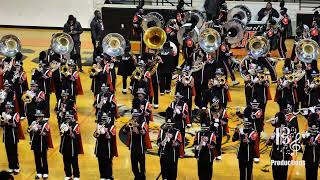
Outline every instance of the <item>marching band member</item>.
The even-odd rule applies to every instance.
[[[217,160],[222,160],[222,149],[221,151],[222,143],[222,137],[228,133],[229,133],[228,124],[228,116],[226,110],[223,106],[220,105],[219,100],[217,97],[213,97],[211,107],[207,109],[207,113],[202,114],[202,118],[207,118],[210,123],[210,131],[214,132],[214,133],[216,137],[215,151],[215,155]]]
[[[185,129],[186,127],[190,128],[191,126],[188,108],[187,102],[186,104],[183,100],[182,101],[183,97],[178,91],[175,96],[175,99],[171,104],[166,110],[166,118],[171,119],[175,124],[174,123],[174,128],[178,129],[180,131],[182,138],[181,146],[182,146],[184,150],[185,141]],[[181,157],[185,156],[183,155],[185,154],[180,154]]]
[[[109,88],[109,89],[111,92],[115,92],[115,71],[114,67],[112,67],[110,66],[114,65],[112,61],[113,61],[111,57],[107,55],[103,55],[102,62],[101,60],[102,73],[100,80],[101,83],[105,83]]]
[[[178,129],[174,128],[174,123],[172,119],[166,118],[166,122],[164,126],[162,126],[159,132],[158,136],[157,143],[159,147],[158,155],[160,156],[160,161],[162,178],[165,179],[175,180],[177,178],[178,162],[179,156],[180,158],[182,153],[183,155],[182,136]]]
[[[260,146],[261,133],[264,129],[264,122],[263,109],[260,108],[260,103],[255,99],[253,99],[250,103],[250,105],[246,107],[242,115],[238,109],[236,113],[240,118],[248,118],[251,123],[252,123],[252,127],[255,132],[257,136],[255,140],[256,140],[257,144],[255,146],[255,155],[253,159],[255,163],[259,163],[260,159]]]
[[[268,146],[272,146],[272,150],[270,151],[270,155],[271,161],[289,161],[292,159],[291,155],[292,151],[290,148],[290,144],[292,140],[293,139],[289,138],[290,135],[288,131],[289,129],[284,112],[279,111],[275,116],[275,118],[272,118],[271,124],[275,127],[275,129],[266,143]],[[288,165],[278,165],[275,163],[273,164],[272,165],[272,171],[274,180],[283,180],[287,179],[288,173]],[[278,139],[276,139],[281,137],[288,137],[282,141],[278,143]]]
[[[14,175],[16,175],[20,172],[18,156],[18,145],[19,139],[23,139],[24,137],[23,132],[21,128],[20,121],[20,116],[18,112],[14,112],[13,110],[14,106],[11,102],[7,102],[5,106],[5,112],[2,112],[1,117],[1,126],[3,129],[3,141],[5,145],[7,156],[9,167],[8,173],[14,173]]]
[[[114,94],[110,92],[108,87],[104,84],[103,83],[101,87],[101,91],[96,97],[96,101],[95,99],[94,105],[96,108],[96,113],[97,119],[101,119],[99,118],[103,113],[104,112],[110,114],[112,117],[112,124],[114,123],[114,119],[115,117],[117,118],[119,117],[118,112],[116,99]]]
[[[36,167],[36,174],[35,179],[41,179],[39,178],[48,179],[48,171],[47,152],[48,148],[53,148],[49,125],[44,119],[44,114],[42,114],[40,110],[36,110],[35,116],[36,120],[32,122],[28,129],[28,131],[31,135],[31,148],[34,152],[34,155]]]
[[[305,88],[304,88],[307,95],[307,107],[311,107],[319,105],[320,101],[320,74],[315,72],[315,73],[312,74],[312,79],[307,80]]]
[[[69,89],[70,91],[70,97],[74,100],[76,101],[76,96],[79,95],[83,95],[83,92],[81,83],[80,76],[77,70],[76,69],[76,65],[72,59],[70,59],[67,64],[68,64],[67,70],[62,70],[64,71],[62,74],[62,89]]]
[[[68,90],[62,90],[61,93],[61,99],[59,99],[56,105],[55,109],[56,115],[57,113],[57,117],[59,128],[61,124],[66,112],[75,112],[76,110],[76,108],[74,100],[69,97],[69,93]]]
[[[39,59],[39,68],[32,71],[32,77],[31,79],[35,80],[38,84],[38,86],[39,90],[44,92],[45,96],[45,101],[46,107],[44,112],[46,117],[50,117],[50,101],[51,85],[51,81],[52,73],[50,69],[49,68],[49,64],[48,64],[43,61],[40,61]],[[46,57],[46,55],[43,56]]]
[[[25,117],[23,116],[25,115],[24,108],[24,104],[22,100],[22,96],[28,89],[28,85],[26,72],[23,69],[22,64],[23,66],[22,62],[19,61],[15,63],[15,68],[13,80],[13,89],[15,93],[17,100],[18,104],[19,114],[21,115],[21,119],[22,121]]]
[[[276,101],[279,105],[281,111],[282,110],[286,108],[288,104],[293,105],[291,106],[296,107],[297,96],[296,87],[296,81],[294,75],[290,69],[286,67],[286,68],[283,69],[283,73],[284,75],[279,80],[275,97],[275,103]]]
[[[66,112],[65,116],[64,116],[62,124],[60,125],[61,141],[60,148],[59,152],[63,155],[64,168],[65,174],[65,180],[69,180],[72,178],[72,174],[74,180],[79,180],[80,176],[80,174],[78,162],[78,154],[83,154],[82,144],[81,140],[80,129],[79,124],[75,121],[74,116],[70,112]],[[71,169],[72,166],[72,171]]]
[[[144,89],[143,88],[139,88],[137,92],[137,98],[133,98],[136,99],[138,105],[138,102],[139,104],[139,108],[142,112],[142,114],[148,125],[151,122],[149,121],[153,121],[152,106],[152,104],[146,98],[146,93]],[[135,106],[133,107],[138,109],[138,107]],[[139,99],[139,102],[138,101]]]
[[[302,143],[303,143],[305,147],[304,149],[303,158],[302,158],[305,162],[306,176],[306,180],[317,180],[318,176],[318,168],[320,156],[320,142],[319,121],[319,113],[311,113],[308,119],[308,129],[306,133],[302,134]]]
[[[243,123],[244,127],[239,129],[240,128],[236,128],[232,140],[234,142],[239,140],[240,142],[240,148],[239,146],[237,157],[239,162],[240,176],[240,180],[250,180],[252,179],[253,159],[257,156],[256,154],[256,150],[255,145],[256,147],[259,142],[258,141],[258,133],[254,130],[253,125],[253,119],[249,116],[251,116],[251,110],[247,107],[244,111],[244,116]]]
[[[216,142],[216,136],[214,132],[210,131],[210,123],[211,122],[202,120],[201,123],[201,130],[197,132],[196,133],[194,140],[195,154],[196,159],[197,157],[198,173],[199,180],[210,180],[212,179],[213,171],[213,162],[215,157],[214,150]]]
[[[149,49],[148,48],[148,52],[144,54],[145,55],[141,58],[146,62],[146,71],[150,73],[151,85],[152,83],[153,96],[150,96],[149,99],[150,103],[154,105],[153,106],[156,110],[159,106],[159,73],[158,68],[159,64],[163,63],[162,59],[161,58],[158,54],[157,50]]]
[[[15,111],[18,112],[19,112],[18,107],[16,96],[13,88],[12,87],[12,81],[10,80],[5,80],[3,85],[4,87],[4,89],[3,90],[6,95],[4,100],[1,105],[1,112],[2,112],[6,109],[4,108],[6,103],[7,102],[13,102],[15,107]]]
[[[188,110],[188,114],[190,122],[191,124],[192,118],[192,96],[194,96],[195,95],[194,80],[193,76],[192,76],[190,67],[189,66],[185,66],[182,71],[182,75],[179,75],[177,80],[176,83],[176,94],[178,93],[182,95],[183,99],[184,102],[187,103]]]
[[[50,63],[50,68],[52,73],[51,82],[52,87],[52,91],[55,92],[57,102],[60,98],[61,99],[62,83],[62,76],[61,71],[62,73],[62,68],[60,68],[66,64],[66,61],[64,57],[64,56],[58,54],[53,51],[53,50],[50,49],[47,51],[51,53],[48,53],[48,58],[47,58]]]
[[[102,68],[100,62],[99,62],[95,64],[93,64],[89,77],[92,79],[91,86],[91,90],[93,93],[95,97],[100,91],[101,86],[102,82],[101,83],[102,75]],[[99,56],[96,58],[98,62],[98,59],[100,59],[100,56]]]
[[[148,124],[143,115],[142,111],[139,109],[132,109],[132,118],[129,122],[124,129],[124,133],[126,133],[128,138],[127,143],[127,147],[128,145],[130,152],[131,150],[131,162],[132,170],[134,174],[134,179],[137,180],[144,180],[146,179],[145,172],[145,154],[147,149],[151,149],[152,148],[149,135],[149,129]]]
[[[117,157],[118,156],[116,140],[116,128],[107,113],[103,113],[101,117],[101,120],[98,120],[97,128],[94,134],[95,139],[96,137],[95,154],[98,160],[100,175],[100,179],[102,180],[113,179],[112,170],[112,163],[113,157]]]
[[[136,68],[133,72],[131,78],[132,84],[132,88],[131,92],[134,96],[138,95],[136,94],[139,88],[143,88],[145,90],[147,99],[149,99],[149,97],[154,96],[154,94],[152,86],[151,75],[149,71],[146,71],[145,66],[145,64],[143,60],[140,60],[138,63]]]
[[[291,36],[292,30],[291,21],[287,13],[287,9],[286,8],[282,8],[281,10],[280,8],[280,13],[282,17],[278,23],[279,27],[279,37],[278,50],[281,58],[286,58],[287,56],[287,49],[285,44],[285,40],[289,37]]]
[[[120,57],[120,61],[119,62],[117,75],[121,75],[122,77],[122,93],[125,94],[126,94],[127,90],[127,78],[130,77],[135,69],[135,65],[137,64],[137,59],[135,55],[131,52],[131,46],[130,41],[126,41],[126,46],[124,54]],[[131,85],[131,81],[129,89],[132,89]]]
[[[30,126],[32,122],[36,119],[34,115],[35,115],[36,109],[43,110],[46,108],[45,99],[45,94],[44,92],[39,90],[38,85],[35,80],[31,80],[30,85],[30,90],[25,93],[24,95],[28,95],[30,97],[25,97],[24,101],[25,105],[25,110],[26,116],[28,120],[28,125]]]
[[[176,54],[175,53],[171,47],[169,41],[167,41],[163,46],[164,51],[161,51],[161,55],[160,56],[163,62],[159,64],[159,73],[160,71],[159,77],[160,95],[169,94],[171,91],[171,87],[172,75],[174,71],[178,64],[178,55]]]
[[[231,97],[230,95],[229,88],[226,81],[226,77],[227,76],[223,75],[222,69],[218,68],[217,70],[216,68],[215,76],[214,78],[209,80],[208,83],[208,88],[204,91],[202,101],[202,109],[206,109],[208,102],[211,106],[211,104],[213,97],[217,97],[219,100],[220,105],[225,108],[227,107],[227,103],[231,101]]]

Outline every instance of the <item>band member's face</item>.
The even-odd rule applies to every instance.
[[[37,122],[38,121],[42,121],[43,119],[43,117],[36,117]]]
[[[144,95],[142,94],[138,94],[139,101],[140,100],[144,100]]]
[[[67,100],[68,98],[68,96],[64,95],[66,96],[62,96],[63,101],[64,100]]]
[[[37,86],[32,85],[31,88],[32,91],[36,91],[37,90]]]
[[[102,87],[101,90],[101,91],[105,93],[106,91],[107,93],[107,88],[106,87]]]
[[[15,66],[16,70],[16,71],[20,71],[21,69],[21,67],[19,66]]]

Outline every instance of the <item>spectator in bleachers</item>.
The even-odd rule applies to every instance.
[[[265,8],[262,8],[258,13],[258,21],[263,21],[261,20],[265,19],[265,17],[268,19],[273,18],[271,17],[279,18],[279,14],[276,9],[272,8],[272,3],[270,2],[268,2]]]

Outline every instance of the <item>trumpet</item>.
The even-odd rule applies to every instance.
[[[36,94],[32,91],[29,91],[29,90],[24,94],[23,94],[21,99],[22,99],[23,102],[27,104],[27,103],[31,103],[33,98],[34,98]]]
[[[92,66],[90,70],[90,74],[94,76],[98,75],[100,71],[101,73],[102,69],[97,66]]]
[[[138,126],[137,119],[135,118],[133,118],[129,120],[127,124],[128,127],[130,128],[137,127]]]
[[[182,78],[181,82],[186,86],[190,85],[191,83],[191,77],[187,75],[184,75]]]
[[[105,127],[106,121],[101,122],[103,123],[99,123],[98,122],[97,127],[93,135],[96,139],[97,138],[102,134],[107,134],[105,135],[109,136],[109,134],[106,130],[105,132]]]
[[[314,78],[312,82],[317,86],[320,86],[320,76],[318,76]]]
[[[131,79],[135,79],[139,81],[143,78],[144,74],[142,69],[138,67],[133,71],[131,78]]]
[[[259,81],[264,81],[266,79],[266,75],[262,73],[258,73],[257,78],[258,76]]]
[[[295,78],[295,75],[292,73],[293,74],[285,75],[285,79],[290,83],[294,82]]]
[[[32,131],[38,132],[37,131],[42,129],[42,128],[38,121],[33,121],[32,123],[28,128],[27,132],[30,133]]]
[[[4,112],[0,115],[0,125],[3,126],[6,124],[8,124],[9,120],[11,119],[11,115]]]
[[[217,79],[220,85],[225,85],[226,81],[226,77],[223,75],[224,76],[219,76]]]
[[[202,135],[200,143],[198,146],[198,153],[199,155],[202,149],[203,148],[207,146],[208,141],[208,137],[203,137]]]
[[[66,77],[72,74],[69,72],[69,66],[67,65],[63,65],[61,68],[61,74],[65,76]]]

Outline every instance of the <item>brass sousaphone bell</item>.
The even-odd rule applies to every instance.
[[[103,52],[112,57],[115,57],[120,56],[124,54],[124,51],[126,46],[126,42],[123,36],[117,33],[110,33],[104,37],[102,42]]]
[[[299,41],[298,42],[295,49],[296,54],[298,59],[303,62],[306,63],[310,63],[314,60],[318,60],[319,50],[319,46],[317,42],[311,39],[303,39]]]
[[[5,56],[8,57],[15,57],[16,54],[21,51],[21,43],[19,39],[14,35],[13,35],[9,34],[11,35],[6,35],[1,38],[0,41],[0,53]]]
[[[166,32],[160,27],[153,26],[155,27],[151,27],[146,30],[143,37],[143,40],[147,47],[151,49],[161,49],[166,41],[167,37]]]
[[[72,38],[69,34],[65,33],[57,33],[53,35],[51,42],[51,47],[54,52],[61,55],[69,54],[74,48],[74,43]]]
[[[219,32],[212,28],[205,28],[201,33],[199,37],[199,44],[200,46],[205,52],[210,53],[211,53],[217,50],[221,44],[221,37],[219,33]]]

